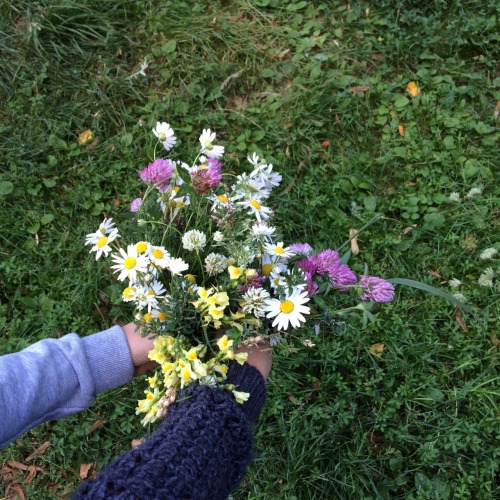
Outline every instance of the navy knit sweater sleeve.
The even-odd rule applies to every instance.
[[[232,393],[228,390],[203,386],[191,386],[182,393],[156,431],[139,446],[123,455],[109,465],[94,479],[83,484],[75,494],[74,499],[193,499],[224,499],[237,488],[253,458],[253,442],[252,427],[265,401],[265,383],[261,374],[250,365],[232,362],[226,379],[240,391],[250,392],[250,399],[242,405],[236,402]]]

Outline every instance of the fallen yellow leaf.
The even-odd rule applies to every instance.
[[[81,480],[83,480],[87,478],[90,470],[91,469],[93,465],[92,463],[87,463],[89,464],[82,464],[80,465],[80,469],[79,476]]]
[[[376,343],[372,345],[371,345],[369,349],[369,352],[380,358],[382,357],[385,346],[383,343]]]
[[[351,247],[351,251],[354,255],[358,255],[360,250],[359,251],[359,246],[357,241],[357,237],[358,233],[356,229],[352,228],[351,227],[349,234],[350,239],[351,237],[350,243]]]
[[[412,81],[413,82],[409,82],[406,88],[406,92],[408,92],[412,97],[416,97],[420,92],[420,88],[416,85],[416,83]]]
[[[399,134],[400,136],[404,136],[405,134],[405,128],[403,124],[399,124],[398,129]]]
[[[93,140],[93,134],[92,130],[88,129],[83,132],[81,132],[78,136],[78,142],[80,145],[84,145]]]

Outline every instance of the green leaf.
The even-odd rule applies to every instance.
[[[50,188],[55,186],[56,184],[56,178],[45,178],[47,179],[43,179],[43,182],[46,187]]]
[[[48,224],[54,220],[54,215],[49,213],[50,214],[44,214],[39,222],[43,225],[44,225]]]
[[[300,2],[288,5],[287,8],[288,11],[297,11],[305,8],[306,6],[307,8],[308,2],[306,1],[300,1]]]
[[[30,234],[34,234],[38,232],[40,228],[40,224],[38,223],[35,224],[27,228],[27,230]]]
[[[0,196],[6,195],[11,193],[13,191],[14,185],[12,182],[8,181],[1,181],[0,184]]]
[[[364,205],[367,210],[372,212],[375,211],[377,204],[377,198],[373,196],[368,196],[363,199]]]
[[[441,213],[437,212],[433,212],[425,214],[424,219],[425,222],[423,227],[427,230],[432,230],[437,229],[443,226],[445,222],[445,217]]]
[[[460,308],[467,313],[474,314],[471,309],[460,301],[450,294],[443,291],[425,283],[414,280],[403,278],[391,278],[386,280],[392,284],[409,286],[415,288],[428,292],[445,299],[451,302],[456,306]]]
[[[171,40],[169,41],[161,47],[161,51],[165,54],[168,54],[174,52],[176,49],[176,42],[175,40]]]
[[[126,147],[131,145],[133,141],[133,136],[131,133],[127,133],[121,137],[120,141],[123,146],[127,146]]]
[[[394,104],[396,108],[402,108],[406,106],[410,102],[408,98],[407,97],[403,95],[399,95],[395,100]]]

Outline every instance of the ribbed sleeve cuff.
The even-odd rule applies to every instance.
[[[133,377],[134,368],[131,355],[125,335],[121,327],[116,325],[107,330],[85,337],[82,339],[88,363],[95,385],[95,394],[123,385],[131,381]]]
[[[234,361],[229,362],[229,369],[227,378],[227,382],[234,385],[237,391],[250,392],[250,398],[241,406],[248,419],[254,424],[266,400],[266,391],[264,378],[260,372],[255,368],[247,363],[240,365]]]

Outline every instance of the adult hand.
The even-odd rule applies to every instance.
[[[149,351],[154,348],[154,343],[152,338],[142,337],[139,331],[134,323],[130,323],[122,327],[126,337],[131,354],[134,367],[134,375],[136,376],[144,374],[148,371],[153,370],[159,365],[156,362],[149,360],[148,355]]]

